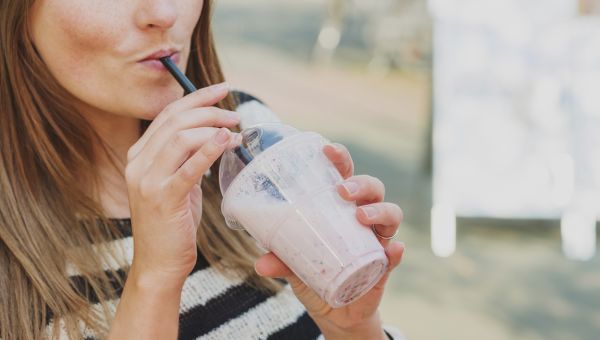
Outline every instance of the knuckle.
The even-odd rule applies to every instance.
[[[216,107],[212,106],[206,108],[207,112],[208,118],[212,120],[216,120],[223,116],[223,115],[220,109]]]
[[[386,203],[383,208],[384,208],[385,214],[390,222],[390,224],[396,227],[399,226],[402,221],[403,217],[403,213],[401,209],[398,205],[391,203]]]
[[[218,115],[214,107],[202,107],[195,110],[195,121],[198,123],[202,123],[202,126],[210,126],[214,121],[218,119]]]
[[[175,116],[176,111],[174,106],[172,102],[171,104],[167,105],[160,114],[156,117],[152,123],[153,124],[159,126],[161,126],[168,121],[171,117]]]
[[[164,119],[172,115],[175,111],[176,102],[172,102],[174,103],[169,103],[169,104],[165,106],[161,113],[157,118],[158,119]]]
[[[394,206],[396,210],[396,214],[398,218],[398,222],[401,223],[404,219],[404,212],[402,208],[395,204],[394,205]]]
[[[196,173],[195,168],[186,163],[182,166],[181,166],[179,170],[179,174],[184,181],[193,180],[191,179],[195,178]]]
[[[183,119],[183,115],[177,115],[173,114],[166,118],[164,125],[164,127],[170,128],[174,128],[180,125]]]
[[[173,114],[171,117],[172,120],[176,127],[177,126],[182,126],[187,120],[187,118],[189,115],[179,113],[177,114]]]
[[[367,181],[367,176],[365,175],[355,175],[350,177],[346,180],[351,180],[359,184],[361,187],[365,185]]]
[[[376,186],[376,187],[381,188],[385,185],[383,183],[379,178],[372,176],[368,176],[368,180]]]
[[[187,149],[190,145],[191,143],[190,139],[184,131],[178,131],[174,136],[172,140],[174,147]]]
[[[374,187],[377,193],[377,196],[380,196],[381,198],[385,197],[385,186],[383,182],[378,178],[373,176],[369,176],[369,181]]]
[[[401,222],[400,215],[396,213],[390,213],[389,215],[390,221],[392,226],[395,227],[399,226],[400,222]]]
[[[147,199],[155,197],[157,197],[157,186],[155,182],[151,179],[149,177],[145,177],[140,180],[138,190],[140,197]]]
[[[214,148],[210,147],[203,147],[198,153],[195,158],[195,163],[199,165],[203,165],[210,162],[214,157],[215,151],[214,153]]]
[[[175,125],[174,118],[174,116],[170,116],[164,119],[164,123],[161,125],[161,129],[170,128]]]
[[[225,147],[226,146],[219,145],[215,142],[213,140],[213,142],[205,144],[204,147],[201,148],[201,152],[203,156],[207,159],[211,159],[216,158]]]

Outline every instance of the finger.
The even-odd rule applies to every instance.
[[[396,268],[398,267],[402,260],[403,256],[405,252],[405,244],[402,242],[393,241],[385,249],[385,251],[389,261],[388,272],[392,272]]]
[[[392,271],[400,264],[404,254],[405,247],[404,243],[400,242],[391,242],[385,249],[386,256],[388,257],[388,267],[386,273],[372,289],[368,294],[382,294],[386,284]]]
[[[230,90],[230,85],[226,81],[218,84],[213,85],[202,88],[185,96],[169,105],[167,111],[180,112],[194,108],[210,106],[214,105],[226,97]]]
[[[221,155],[231,140],[232,133],[225,128],[221,128],[211,139],[209,142],[205,143],[186,161],[177,170],[168,180],[168,186],[174,195],[181,196],[189,193],[193,186],[199,182],[204,174]]]
[[[324,147],[323,151],[328,158],[335,166],[338,170],[344,179],[345,179],[353,175],[354,171],[354,166],[353,161],[349,152],[346,147],[338,143],[329,144]]]
[[[297,298],[303,303],[307,310],[316,311],[321,311],[330,310],[330,308],[314,291],[306,285],[275,255],[272,253],[267,253],[258,259],[255,265],[256,272],[261,276],[276,278],[284,278],[289,284]]]
[[[257,273],[261,276],[269,277],[274,278],[284,278],[293,275],[293,273],[276,255],[271,252],[265,254],[258,259],[255,264],[255,269]]]
[[[378,230],[382,236],[388,237],[394,234],[396,230],[403,220],[403,211],[398,205],[388,202],[383,202],[360,206],[357,210],[357,218],[363,225],[370,225],[374,224],[382,227],[386,229],[378,228]],[[386,230],[386,233],[381,232]]]
[[[138,141],[134,144],[130,150],[132,154],[130,159],[134,158],[142,147],[148,140],[168,118],[175,114],[195,108],[213,106],[226,97],[229,92],[229,87],[228,83],[221,83],[198,90],[166,106],[155,118]]]
[[[377,178],[366,175],[360,175],[358,176],[354,176],[349,178],[338,186],[337,190],[342,198],[348,201],[356,201],[358,205],[374,203],[383,201],[385,194],[385,185]]]
[[[159,130],[154,133],[145,143],[134,146],[134,150],[130,150],[130,156],[136,158],[144,149],[147,159],[153,159],[162,147],[175,135],[180,131],[187,129],[202,127],[226,127],[231,128],[239,124],[239,114],[235,112],[229,111],[214,107],[207,107],[205,108],[199,108],[184,112],[172,116],[161,125]]]
[[[152,167],[148,171],[150,176],[157,179],[163,178],[171,175],[192,155],[197,151],[215,135],[219,129],[210,127],[203,127],[179,131],[168,141],[152,160],[148,167]],[[239,140],[237,133],[232,133],[232,136],[225,149],[236,147]],[[160,166],[154,166],[154,164],[160,164]]]
[[[195,108],[213,106],[226,97],[229,92],[229,83],[220,83],[215,85],[200,89],[180,99],[173,102],[165,107],[149,126],[145,134],[152,135],[156,130],[169,116]]]
[[[403,213],[400,207],[394,203],[383,202],[359,207],[357,210],[357,218],[359,222],[370,227],[372,225],[376,232],[378,234],[386,238],[393,237],[398,229],[403,219]],[[385,247],[390,241],[380,237],[379,237],[378,238]]]
[[[360,304],[362,309],[372,310],[376,310],[383,296],[386,284],[392,271],[397,267],[401,260],[404,250],[404,243],[393,242],[384,250],[388,259],[388,266],[386,272],[373,287],[369,291],[369,292],[358,300],[357,300],[352,304]]]

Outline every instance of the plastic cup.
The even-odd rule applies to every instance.
[[[370,228],[359,223],[356,218],[356,204],[342,200],[335,188],[343,179],[333,164],[327,158],[321,149],[329,142],[317,133],[303,132],[282,124],[267,124],[244,130],[242,134],[249,142],[239,150],[228,151],[223,156],[220,167],[220,182],[223,195],[222,210],[228,225],[235,229],[245,229],[264,248],[273,252],[308,286],[330,305],[335,308],[348,304],[365,294],[377,283],[387,270],[388,261],[383,248]]]

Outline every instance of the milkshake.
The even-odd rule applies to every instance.
[[[337,192],[336,187],[343,179],[335,167],[322,152],[323,146],[329,142],[318,134],[310,132],[302,132],[281,124],[267,124],[241,133],[251,140],[241,147],[246,149],[227,151],[221,160],[220,174],[221,190],[223,194],[222,210],[228,225],[236,229],[244,229],[264,248],[273,252],[308,286],[333,307],[340,307],[352,302],[370,290],[387,271],[388,261],[382,246],[369,228],[356,221],[356,203],[344,201]]]

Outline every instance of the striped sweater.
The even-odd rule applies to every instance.
[[[230,339],[243,340],[247,339],[298,340],[323,338],[319,329],[307,313],[303,305],[296,299],[288,285],[276,294],[264,292],[253,287],[237,274],[225,275],[210,265],[199,251],[197,262],[183,286],[179,314],[179,339],[200,339],[213,340]],[[239,105],[237,109],[242,117],[242,128],[258,123],[278,121],[277,117],[257,99],[244,93],[235,92]],[[110,247],[122,251],[127,264],[131,264],[133,257],[133,243],[130,219],[113,219],[122,233],[122,238],[113,240]],[[86,282],[72,267],[66,269],[75,288],[91,302],[92,308],[101,313],[99,301]],[[123,287],[117,282],[124,282],[126,278],[125,270],[116,263],[106,263],[106,269],[114,269],[119,278],[111,277],[115,294],[108,305],[114,315]],[[81,325],[84,339],[97,339],[96,335]],[[51,315],[48,324],[48,332],[54,327]],[[402,339],[393,330],[389,330],[395,339]],[[58,325],[62,330],[64,325]]]
[[[242,277],[234,275],[231,279],[210,265],[199,251],[196,264],[184,284],[181,297],[179,328],[179,339],[204,339],[208,340],[227,339],[316,339],[321,333],[302,305],[295,297],[288,286],[276,294],[266,293],[251,286]],[[122,250],[127,263],[131,263],[133,256],[133,241],[131,233],[131,223],[129,219],[114,220],[122,231],[123,238],[113,240],[111,246]],[[87,297],[94,309],[101,310],[97,296],[90,294],[88,283],[73,269],[68,269],[71,280],[79,292]],[[119,279],[112,277],[116,295],[109,305],[114,314],[123,288],[117,283]],[[82,327],[84,339],[96,339],[95,335],[89,330]],[[120,269],[116,271],[123,283],[127,275],[124,270]],[[55,325],[50,321],[49,330]]]
[[[179,339],[315,339],[320,335],[320,331],[287,285],[279,293],[273,294],[264,292],[253,287],[237,274],[225,275],[209,264],[199,251],[197,262],[183,286],[180,307],[179,330]],[[277,117],[256,98],[241,92],[234,92],[239,104],[237,108],[243,118],[242,127],[262,122],[270,122],[277,121]],[[123,252],[126,263],[130,264],[133,259],[133,243],[130,219],[113,219],[121,230],[123,238],[113,240],[110,246]],[[84,279],[74,269],[68,268],[68,273],[74,285],[80,293],[87,297],[94,309],[101,310],[98,297],[90,293],[91,289]],[[109,263],[105,265],[114,269],[120,278],[111,278],[116,294],[109,304],[114,314],[123,288],[118,282],[124,282],[126,277],[125,268],[119,268],[118,263]],[[96,339],[95,335],[89,330],[82,326],[83,335],[87,339]],[[50,320],[49,329],[54,326]]]

